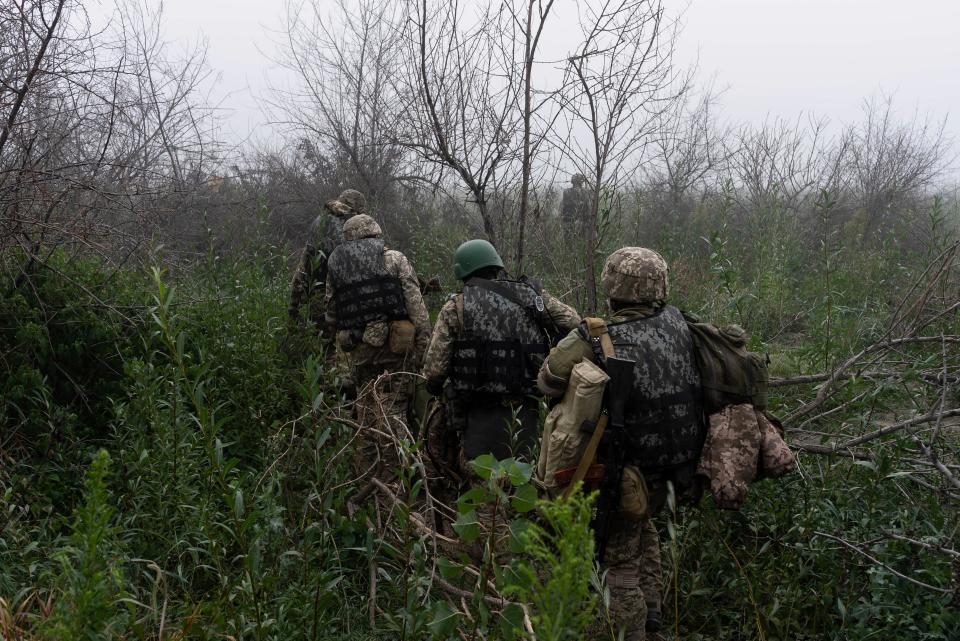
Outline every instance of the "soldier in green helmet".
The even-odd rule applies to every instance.
[[[647,514],[638,520],[614,513],[602,565],[607,570],[606,581],[611,594],[610,610],[614,624],[624,630],[626,641],[644,641],[648,632],[656,634],[661,626],[660,608],[661,590],[659,539],[650,519],[666,502],[667,482],[672,483],[679,494],[695,486],[694,475],[706,432],[703,410],[700,376],[695,362],[692,337],[682,313],[665,302],[668,294],[667,264],[657,252],[643,247],[622,247],[605,261],[601,281],[612,313],[601,333],[609,336],[614,356],[633,362],[634,373],[625,412],[626,462],[636,467],[643,476],[647,490]],[[602,365],[606,357],[599,348],[603,341],[583,325],[560,341],[546,359],[538,375],[538,388],[549,397],[563,396],[575,365],[585,360]]]
[[[549,294],[536,281],[523,277],[517,280],[508,279],[501,259],[495,248],[486,240],[477,239],[465,242],[455,252],[454,274],[463,284],[463,292],[451,297],[441,309],[423,367],[423,375],[432,394],[440,395],[447,384],[449,405],[453,405],[454,429],[460,434],[463,459],[471,460],[482,454],[491,454],[500,459],[528,453],[537,432],[538,407],[527,396],[536,392],[535,375],[554,340],[579,324],[580,318],[576,311]],[[521,427],[512,440],[506,426],[515,411],[519,411]]]

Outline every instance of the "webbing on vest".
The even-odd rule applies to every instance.
[[[679,310],[668,305],[652,316],[621,321],[607,325],[607,331],[619,356],[635,361],[633,387],[628,401],[625,418],[630,461],[645,471],[672,468],[697,459],[706,433],[702,413],[702,389],[693,351],[693,338]]]
[[[548,339],[539,321],[538,312],[543,306],[539,292],[526,282],[476,278],[467,282],[458,301],[458,311],[462,310],[462,332],[454,341],[450,375],[452,389],[462,394],[521,395],[534,391],[536,373],[549,349]]]
[[[398,278],[388,273],[385,262],[383,241],[374,237],[345,242],[337,247],[330,256],[328,263],[329,277],[334,287],[334,302],[339,329],[363,330],[370,322],[397,320],[408,318],[402,284]]]
[[[336,291],[335,302],[338,325],[344,329],[362,329],[369,323],[379,320],[399,320],[407,318],[402,286],[397,279],[390,277],[377,276],[347,284]]]

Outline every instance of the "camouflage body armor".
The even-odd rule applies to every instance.
[[[628,401],[625,420],[630,451],[627,459],[645,471],[665,470],[697,461],[706,433],[701,404],[701,380],[694,358],[692,336],[680,311],[671,306],[666,306],[653,316],[608,325],[607,329],[618,357],[635,361],[632,393]]]
[[[511,430],[514,444],[522,453],[534,443],[537,434],[538,408],[527,402],[517,403],[515,407],[506,401],[534,392],[536,375],[549,349],[549,338],[540,323],[544,305],[539,293],[531,284],[521,281],[474,279],[463,288],[463,327],[460,336],[454,341],[450,375],[451,387],[465,415],[463,446],[464,454],[469,460],[487,452],[501,459],[519,453],[511,445]]]
[[[534,390],[536,375],[549,349],[549,341],[538,316],[543,313],[543,301],[535,288],[526,282],[499,280],[491,281],[476,279],[463,287],[463,331],[455,342],[452,358],[451,381],[455,390],[461,393],[486,393],[504,395],[528,394]]]
[[[328,263],[329,276],[335,288],[334,302],[338,327],[342,330],[363,330],[370,322],[406,319],[408,315],[401,282],[387,272],[384,259],[384,241],[378,238],[362,238],[342,243],[330,256]]]

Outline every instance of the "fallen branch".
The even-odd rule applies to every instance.
[[[902,573],[872,556],[856,545],[836,536],[821,532],[815,531],[813,536],[821,536],[833,540],[863,556],[875,564],[887,570],[896,576],[922,588],[945,594],[953,594],[957,588],[943,588],[920,581]]]

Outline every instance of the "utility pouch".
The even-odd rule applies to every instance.
[[[339,330],[336,334],[336,344],[339,349],[344,352],[349,352],[356,348],[358,343],[356,334],[354,330]]]
[[[387,341],[389,329],[386,321],[374,321],[365,326],[362,337],[362,341],[366,344],[372,347],[377,348],[383,347]]]
[[[411,321],[405,319],[392,321],[389,327],[389,351],[394,354],[399,355],[403,355],[413,351],[415,344],[415,326]]]
[[[621,497],[619,511],[623,517],[634,520],[639,520],[649,516],[650,507],[649,492],[643,475],[637,467],[632,465],[626,465],[624,470],[621,488]]]
[[[762,412],[766,408],[769,379],[767,355],[746,350],[747,338],[746,332],[737,325],[717,326],[707,323],[692,322],[688,317],[687,322],[694,341],[694,352],[701,378],[706,413],[711,414],[731,405],[749,403]]]
[[[576,467],[585,453],[591,435],[580,430],[584,422],[597,422],[602,409],[604,389],[609,377],[601,368],[588,360],[584,360],[573,367],[568,385],[562,400],[550,411],[544,424],[543,443],[538,464],[538,476],[550,491],[557,489],[554,475],[557,470],[569,467]]]

